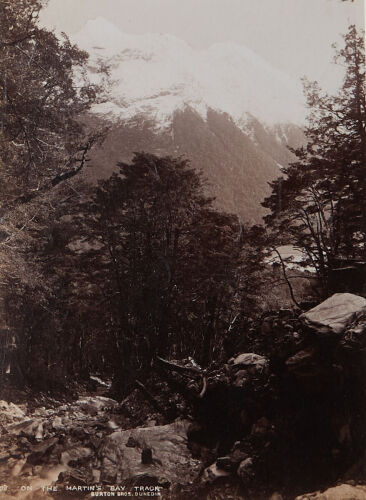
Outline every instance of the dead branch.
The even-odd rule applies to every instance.
[[[202,379],[203,381],[203,385],[201,391],[199,395],[199,397],[201,400],[204,396],[206,392],[207,388],[207,379],[204,375]]]
[[[302,309],[301,308],[294,295],[294,294],[291,282],[290,282],[286,272],[286,268],[283,260],[282,257],[277,249],[277,248],[274,247],[273,249],[276,253],[280,261],[283,273],[284,278],[286,282],[287,283],[291,298],[295,305],[300,309]]]
[[[158,356],[157,355],[157,360],[166,367],[170,369],[171,370],[179,372],[190,372],[196,374],[202,375],[202,369],[192,366],[185,366],[179,365],[170,361],[168,361]]]

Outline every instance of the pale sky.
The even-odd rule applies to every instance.
[[[103,16],[124,32],[134,34],[149,33],[168,33],[183,39],[196,48],[205,48],[216,42],[232,41],[243,44],[260,54],[275,66],[296,78],[306,75],[312,80],[317,80],[331,91],[340,78],[331,61],[334,53],[331,44],[336,41],[340,41],[340,34],[345,32],[350,23],[364,26],[364,0],[356,0],[352,3],[339,0],[49,0],[49,5],[42,15],[42,22],[51,28],[71,34],[78,32],[88,20]]]

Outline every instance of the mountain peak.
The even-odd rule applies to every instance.
[[[104,59],[111,67],[111,78],[115,82],[111,92],[111,103],[97,107],[98,113],[107,113],[121,119],[130,118],[137,114],[144,113],[164,126],[171,123],[175,110],[184,108],[187,104],[205,117],[208,107],[232,116],[236,123],[242,123],[248,112],[270,126],[278,122],[289,122],[302,123],[305,113],[305,107],[300,83],[292,80],[287,74],[280,71],[248,47],[232,42],[217,43],[205,50],[196,50],[186,42],[170,34],[153,33],[143,34],[127,34],[122,32],[108,20],[100,17],[89,21],[75,38],[76,43],[91,54],[92,60]]]
[[[100,16],[94,19],[88,20],[80,32],[74,37],[79,46],[92,54],[94,51],[104,49],[109,49],[109,55],[114,52],[119,47],[124,46],[128,41],[127,37],[111,22]]]

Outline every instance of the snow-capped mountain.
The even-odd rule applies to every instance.
[[[259,205],[270,192],[268,182],[279,176],[283,167],[294,158],[286,146],[298,147],[304,140],[302,129],[295,123],[301,123],[304,113],[301,91],[296,83],[245,46],[228,42],[216,44],[205,50],[195,50],[185,42],[171,35],[153,34],[136,35],[124,34],[106,20],[99,18],[87,23],[84,28],[74,39],[78,46],[90,53],[90,77],[98,81],[98,62],[109,66],[112,84],[107,102],[95,106],[89,121],[107,120],[112,125],[103,146],[94,151],[91,166],[88,170],[88,179],[94,181],[110,175],[119,161],[130,161],[135,151],[146,151],[159,155],[186,156],[207,180],[206,193],[213,197],[217,208],[237,214],[245,222],[260,222],[265,210]]]
[[[304,116],[304,104],[300,85],[247,47],[231,42],[215,44],[204,50],[196,50],[182,40],[167,34],[151,34],[135,35],[122,33],[117,27],[101,17],[86,23],[82,31],[74,37],[74,41],[91,55],[91,66],[101,60],[110,66],[113,84],[109,102],[97,106],[95,111],[116,119],[130,118],[142,113],[154,119],[159,127],[163,128],[171,123],[174,112],[189,106],[205,118],[209,108],[218,111],[228,113],[241,128],[246,126],[248,113],[268,125],[283,122],[301,123]]]

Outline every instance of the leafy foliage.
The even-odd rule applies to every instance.
[[[99,320],[103,322],[103,328],[113,337],[115,358],[113,362],[125,386],[130,379],[147,370],[156,354],[167,355],[180,358],[189,355],[206,364],[220,357],[224,335],[236,313],[253,306],[255,295],[254,274],[260,270],[261,254],[248,251],[243,242],[243,230],[235,216],[217,212],[211,206],[212,200],[205,196],[199,175],[183,160],[137,153],[131,164],[119,164],[120,174],[100,183],[92,201],[84,205],[79,218],[87,248],[83,253],[84,270],[93,290],[93,301],[101,305]]]
[[[2,326],[11,328],[12,333],[9,350],[13,359],[13,368],[17,367],[24,374],[25,358],[35,359],[36,346],[43,343],[42,350],[47,349],[46,336],[42,342],[41,324],[51,326],[51,304],[56,302],[56,295],[60,288],[54,288],[54,279],[50,273],[44,273],[44,256],[41,251],[42,245],[49,245],[52,235],[52,227],[60,216],[66,202],[78,197],[72,179],[86,165],[88,152],[99,137],[100,133],[85,130],[79,118],[102,96],[101,88],[88,82],[85,71],[88,55],[73,46],[65,35],[62,41],[51,32],[38,26],[39,13],[45,2],[38,0],[21,0],[17,2],[3,1],[0,7],[0,23],[2,28],[0,36],[0,193],[1,200],[0,239],[0,266],[3,303]],[[39,331],[39,339],[34,336],[34,331]],[[40,356],[40,363],[48,361]]]
[[[266,222],[276,233],[277,241],[289,241],[304,252],[306,264],[314,267],[322,281],[325,290],[327,290],[329,270],[333,268],[339,258],[353,258],[365,254],[366,222],[365,190],[366,146],[364,39],[357,31],[355,26],[351,26],[344,38],[345,46],[336,52],[336,61],[346,66],[346,75],[340,92],[334,97],[322,92],[317,83],[311,83],[305,80],[305,91],[310,111],[306,133],[308,145],[295,151],[298,161],[290,165],[284,172],[286,176],[271,183],[272,193],[262,204],[271,210],[271,214],[266,217]]]
[[[1,19],[2,32],[0,46],[0,90],[1,114],[0,131],[2,157],[2,204],[13,206],[14,202],[28,200],[32,193],[40,190],[57,176],[74,168],[79,164],[79,152],[87,141],[80,122],[74,118],[85,112],[97,98],[100,89],[87,81],[85,71],[88,55],[71,44],[65,34],[63,40],[59,40],[53,33],[38,27],[37,20],[43,2],[32,0],[21,0],[21,2],[2,2]]]

